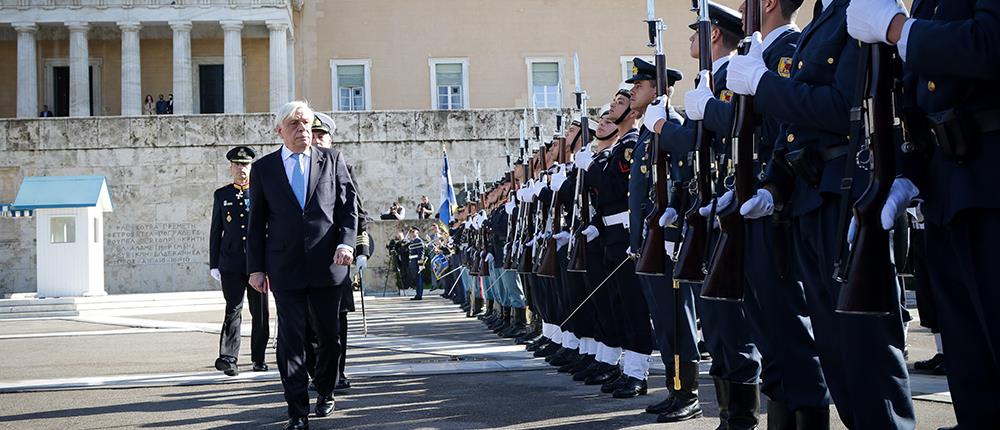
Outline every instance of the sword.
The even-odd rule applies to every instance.
[[[363,327],[363,337],[367,337],[368,329],[366,315],[365,299],[363,280],[363,269],[358,269],[358,282],[361,295],[361,303]]]
[[[634,257],[627,255],[625,259],[596,287],[590,293],[564,320],[559,326],[560,329],[569,321],[596,292],[619,270],[623,267],[626,262]]]
[[[451,293],[456,287],[458,283],[462,279],[460,278],[461,272],[457,278],[456,276],[456,280],[451,287],[446,295],[448,297]],[[466,268],[462,265],[458,270],[464,271]]]

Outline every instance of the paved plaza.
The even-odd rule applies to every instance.
[[[221,294],[218,309],[146,314],[136,310],[125,317],[88,313],[67,317],[0,320],[0,428],[84,429],[131,428],[208,429],[281,428],[287,417],[272,349],[268,349],[269,372],[254,373],[249,370],[249,315],[245,315],[240,375],[229,378],[214,370],[222,311]],[[679,424],[655,424],[655,416],[641,412],[644,407],[665,395],[662,363],[655,355],[650,395],[619,401],[593,387],[577,383],[510,342],[489,332],[476,318],[466,318],[454,304],[431,293],[418,303],[403,297],[366,298],[368,334],[364,337],[360,311],[351,315],[347,372],[354,386],[337,399],[337,410],[331,417],[311,420],[311,428],[446,429],[521,428],[608,429],[628,428],[715,429],[718,410],[706,363],[702,365],[701,398],[707,417]],[[955,424],[944,376],[911,375],[919,430]],[[930,332],[910,324],[910,362],[933,356],[934,344]],[[834,428],[846,428],[834,417]]]

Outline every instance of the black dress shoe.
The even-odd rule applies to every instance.
[[[679,422],[701,417],[704,415],[696,396],[692,398],[677,396],[672,405],[672,410],[660,414],[657,418],[657,422],[662,423]]]
[[[561,367],[572,363],[579,358],[578,350],[574,349],[566,349],[567,352],[561,356],[549,361],[549,364],[556,367]]]
[[[418,296],[415,296],[410,299],[410,300],[417,301],[422,300],[422,297]]]
[[[633,398],[642,395],[646,395],[648,391],[648,386],[646,380],[628,376],[630,377],[623,378],[623,381],[613,393],[613,397],[621,399],[628,398]]]
[[[569,349],[560,346],[556,351],[556,352],[549,356],[544,358],[547,363],[551,363],[554,360],[563,359],[565,355],[569,353]]]
[[[618,377],[616,379],[610,380],[601,385],[601,391],[603,393],[610,394],[618,390],[622,386],[626,383],[629,377],[623,373],[619,373]]]
[[[299,418],[290,418],[286,424],[283,428],[285,430],[308,430],[309,427],[307,418],[303,417]]]
[[[345,377],[340,377],[334,389],[335,391],[340,390],[345,390],[351,388],[351,385],[350,380]]]
[[[926,360],[918,361],[914,362],[913,369],[926,371],[931,370],[935,368],[939,365],[944,362],[944,357],[942,353],[937,353],[932,357]]]
[[[621,369],[615,365],[608,365],[603,371],[593,374],[585,380],[585,385],[602,385],[610,381],[616,380],[621,374]]]
[[[239,374],[238,370],[237,361],[235,357],[227,356],[220,356],[215,362],[215,368],[218,370],[223,371],[225,375],[230,376],[235,376]]]
[[[539,337],[537,340],[527,346],[526,349],[529,352],[534,352],[546,346],[550,342],[548,338],[544,337]]]
[[[584,369],[592,363],[594,359],[593,355],[582,354],[578,354],[577,358],[572,362],[559,368],[557,372],[564,373],[568,373],[572,374]]]
[[[675,398],[672,391],[668,390],[667,397],[661,401],[648,406],[645,408],[645,412],[647,413],[659,415],[671,409]]]
[[[335,405],[335,401],[332,395],[328,396],[324,396],[322,395],[318,396],[315,409],[315,413],[317,417],[325,417],[334,411]]]
[[[268,371],[268,367],[266,363],[260,362],[254,362],[253,365],[252,370],[255,372],[263,372]]]

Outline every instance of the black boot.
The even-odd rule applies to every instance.
[[[613,397],[621,399],[628,398],[633,398],[638,396],[647,394],[648,390],[647,380],[635,378],[636,377],[627,376],[619,386],[613,393]]]
[[[596,360],[596,357],[592,362],[592,363],[582,370],[573,373],[573,380],[575,381],[582,382],[591,376],[595,374],[603,372],[606,368],[606,364]]]
[[[570,350],[560,345],[556,352],[545,358],[546,362],[551,364],[553,360],[563,360],[566,355],[570,353]]]
[[[486,299],[486,311],[478,317],[478,319],[483,320],[484,320],[489,317],[492,313],[494,308],[494,300],[490,299]]]
[[[489,327],[494,333],[498,333],[507,328],[510,323],[511,316],[512,312],[512,308],[504,308],[502,311],[502,315],[496,324]]]
[[[768,430],[796,430],[796,413],[788,408],[784,403],[768,400],[767,407],[767,426]]]
[[[561,347],[558,343],[550,342],[544,347],[534,352],[533,356],[537,358],[543,358],[548,357],[556,353]]]
[[[673,390],[672,381],[667,381],[672,391],[673,401],[670,406],[670,409],[660,414],[657,418],[657,422],[663,423],[678,422],[701,417],[703,413],[699,403],[698,392],[698,376],[699,366],[697,362],[681,362],[679,368],[679,376],[681,388],[678,390]]]
[[[795,428],[801,430],[830,430],[830,415],[829,406],[820,408],[799,408],[794,412],[795,418]]]
[[[719,407],[719,418],[720,422],[716,430],[728,430],[727,424],[729,419],[730,383],[718,377],[713,376],[713,380],[715,387],[717,400]]]
[[[596,372],[590,376],[585,381],[585,385],[602,385],[610,381],[617,380],[621,373],[621,369],[616,365],[605,364],[604,369],[599,372]]]
[[[562,356],[554,358],[548,362],[549,364],[555,367],[561,367],[569,364],[573,362],[578,359],[579,355],[578,349],[574,349],[564,348],[566,352],[562,354]]]
[[[513,308],[513,324],[508,329],[500,334],[501,337],[508,338],[514,338],[524,334],[526,323],[526,310],[523,308]]]
[[[483,309],[484,302],[482,298],[476,297],[470,310],[470,313],[466,316],[473,317],[477,316],[482,313]]]
[[[645,412],[647,413],[659,415],[671,409],[676,397],[674,393],[672,378],[668,375],[667,379],[668,389],[666,399],[650,405],[645,408]]]
[[[729,403],[727,425],[727,430],[758,430],[758,417],[760,402],[758,384],[743,384],[730,382]]]
[[[558,372],[562,373],[566,373],[573,374],[586,368],[594,361],[595,357],[594,355],[584,354],[579,354],[573,362],[563,366],[558,369]]]
[[[603,393],[610,394],[626,383],[629,377],[622,372],[619,371],[617,378],[608,381],[601,385],[601,391]]]
[[[551,341],[546,337],[543,336],[526,346],[526,350],[529,352],[534,352],[548,345]]]

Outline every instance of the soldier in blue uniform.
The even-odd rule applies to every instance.
[[[424,250],[424,243],[420,236],[420,229],[414,225],[409,231],[409,236],[407,246],[408,253],[407,256],[407,278],[408,287],[416,289],[416,295],[410,300],[422,300],[423,284],[420,278],[420,263],[423,258]]]
[[[741,303],[698,299],[696,303],[706,343],[713,359],[710,373],[713,377],[720,409],[720,424],[729,428],[754,428],[757,424],[757,415],[759,406],[758,391],[761,370],[760,355],[754,343],[750,326]],[[709,17],[712,23],[711,53],[699,53],[697,32],[692,35],[690,53],[692,58],[698,58],[702,55],[711,55],[715,98],[728,103],[733,95],[727,87],[727,66],[742,35],[741,17],[736,11],[711,2]],[[648,127],[660,133],[659,150],[668,153],[672,160],[682,160],[670,169],[672,180],[684,182],[694,177],[686,155],[695,149],[695,129],[690,121],[680,126],[658,119],[658,109],[647,109],[647,116],[644,120]],[[689,400],[679,412],[662,414],[657,418],[661,422],[670,422],[701,415],[699,411],[692,411],[695,407]],[[725,136],[716,135],[711,146],[717,155],[724,150],[727,143]],[[672,224],[674,214],[666,212],[660,221],[663,226]],[[723,189],[720,176],[715,189]],[[692,286],[697,294],[701,288],[699,284]],[[676,213],[682,213],[689,208],[681,207]],[[690,27],[697,30],[697,22]]]
[[[840,199],[839,188],[848,154],[850,99],[857,79],[858,43],[847,34],[846,15],[848,0],[821,0],[816,2],[814,19],[803,31],[793,58],[790,79],[769,70],[761,57],[760,46],[752,47],[748,55],[738,56],[730,62],[729,86],[735,93],[755,95],[755,110],[782,123],[771,160],[766,169],[763,188],[740,209],[749,218],[759,218],[781,208],[790,213],[795,275],[803,285],[824,376],[842,421],[850,428],[909,429],[915,425],[907,371],[903,357],[904,337],[901,314],[898,310],[889,317],[841,314],[834,312],[842,285],[833,278],[835,251],[846,238],[837,237]],[[867,183],[867,171],[856,169],[854,184]],[[864,187],[854,186],[852,198],[858,198]],[[751,43],[760,45],[758,34]]]
[[[995,310],[1000,294],[993,269],[997,261],[995,247],[1000,239],[1000,203],[994,190],[1000,179],[1000,111],[995,107],[998,99],[997,77],[1000,43],[1000,2],[979,0],[914,0],[911,18],[895,1],[855,0],[847,10],[847,25],[850,35],[864,42],[895,44],[904,65],[904,119],[913,141],[903,148],[901,175],[893,184],[881,221],[886,230],[918,194],[923,200],[928,268],[939,312],[948,378],[959,429],[997,428],[997,391],[1000,381],[1000,316]]]
[[[772,216],[747,220],[745,262],[745,275],[748,287],[745,292],[744,307],[755,330],[754,340],[762,355],[763,365],[761,391],[768,396],[768,426],[775,429],[829,429],[829,395],[821,369],[803,289],[790,274],[787,267],[789,240],[786,222],[778,222]],[[792,59],[800,33],[792,20],[802,1],[761,1],[762,57],[769,70],[784,78],[790,77]],[[685,111],[690,119],[703,121],[709,131],[728,136],[732,131],[733,105],[715,98],[706,85],[700,85],[685,95]],[[755,133],[756,160],[769,160],[780,125],[776,119],[765,115]],[[734,204],[731,190],[720,198],[719,210],[730,204]],[[762,166],[757,162],[754,174],[758,175]]]
[[[220,336],[220,355],[214,366],[229,376],[237,376],[244,293],[248,303],[252,320],[251,341],[251,357],[254,371],[266,371],[265,351],[269,337],[269,322],[267,296],[249,287],[249,278],[246,272],[246,227],[250,202],[248,191],[251,165],[256,153],[250,147],[240,146],[228,151],[225,157],[229,160],[233,183],[215,190],[210,235],[210,261],[211,275],[221,283],[226,303],[225,316]]]

